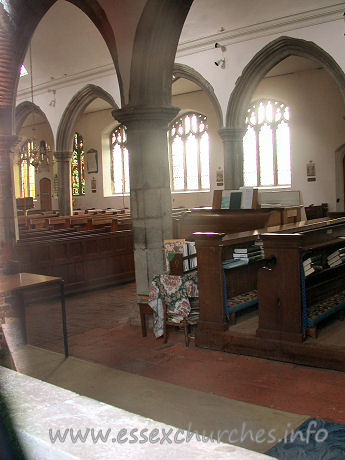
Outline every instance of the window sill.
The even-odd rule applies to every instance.
[[[122,198],[124,196],[130,196],[130,194],[128,193],[113,193],[110,195],[107,196],[116,196]]]
[[[206,189],[208,190],[196,190],[188,191],[190,190],[186,191],[172,191],[171,194],[184,194],[201,193],[209,193],[210,191],[210,189]]]
[[[280,186],[254,186],[254,188],[257,188],[259,190],[276,190],[287,189],[291,189],[291,185],[282,185]]]

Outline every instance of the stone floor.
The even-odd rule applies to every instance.
[[[0,439],[0,458],[18,458],[19,451],[25,456],[25,460],[58,460],[131,459],[135,460],[168,458],[172,460],[186,459],[207,459],[262,460],[270,458],[237,446],[206,440],[200,442],[194,434],[174,427],[95,400],[4,368],[0,368],[0,382],[2,393],[7,405],[6,412],[10,414],[16,435],[16,456],[9,456],[9,447],[3,450],[3,439]],[[74,376],[92,366],[70,357],[66,362],[72,363],[71,371]],[[99,371],[100,365],[92,365]]]
[[[185,348],[183,332],[171,329],[166,346],[161,339],[155,339],[150,329],[146,338],[142,338],[140,327],[130,325],[128,321],[128,312],[135,307],[135,284],[125,285],[67,297],[67,319],[70,353],[74,357],[102,364],[113,368],[218,395],[224,397],[277,409],[324,419],[345,424],[345,373],[296,365],[197,348],[191,343],[189,348]],[[29,342],[33,345],[41,346],[53,351],[63,352],[59,304],[49,306],[36,304],[28,307],[27,319]]]
[[[186,429],[190,421],[198,431],[226,430],[230,427],[251,426],[254,430],[275,428],[278,441],[288,429],[293,430],[309,417],[345,424],[345,373],[312,368],[197,348],[192,341],[188,349],[184,344],[184,333],[171,327],[167,345],[160,339],[155,339],[150,328],[147,337],[142,337],[139,324],[133,325],[133,318],[137,312],[135,284],[128,284],[67,297],[66,302],[70,357],[64,360],[60,306],[58,301],[33,302],[26,307],[26,320],[29,345],[18,348],[13,355],[18,371],[76,393],[168,425]],[[237,445],[263,454],[272,446],[247,439]],[[12,329],[8,323],[8,332]]]

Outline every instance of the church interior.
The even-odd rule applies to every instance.
[[[330,0],[258,0],[128,0],[0,0],[0,367],[0,389],[7,405],[18,441],[6,448],[23,450],[25,458],[162,458],[247,458],[312,459],[345,457],[345,398],[345,102],[344,3]],[[102,429],[197,430],[219,442],[137,442],[53,442],[50,431],[69,427]]]

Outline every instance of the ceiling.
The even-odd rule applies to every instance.
[[[233,30],[247,26],[257,24],[291,15],[305,12],[310,10],[324,7],[334,5],[335,1],[324,0],[242,0],[194,0],[184,25],[180,38],[180,43],[216,34],[220,32]]]
[[[32,53],[33,81],[35,86],[50,82],[53,89],[55,81],[74,76],[93,69],[101,70],[112,63],[110,54],[100,34],[88,17],[72,4],[64,0],[58,0],[39,23],[32,40]],[[310,9],[310,0],[252,0],[194,0],[193,4],[186,20],[180,39],[180,43],[216,34],[222,30],[229,31],[249,25],[261,23],[268,20],[306,11]],[[309,61],[296,58],[289,58],[271,70],[270,75],[306,70],[310,65],[313,69],[314,64]],[[173,94],[180,94],[200,90],[195,84],[180,78],[173,86]],[[30,88],[30,74],[20,78],[18,91]],[[335,5],[331,0],[313,0],[312,7],[317,8]],[[99,102],[95,102],[88,110],[101,110]],[[30,72],[30,64],[28,54],[24,62],[26,69]]]

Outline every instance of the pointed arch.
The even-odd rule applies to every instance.
[[[284,59],[292,55],[306,58],[318,63],[328,72],[335,81],[345,101],[345,74],[333,58],[325,51],[315,43],[305,40],[282,36],[265,46],[262,50],[257,53],[244,69],[236,84],[229,101],[226,118],[226,126],[232,128],[241,128],[244,126],[245,114],[256,87],[267,72]]]
[[[22,127],[24,122],[28,115],[32,113],[34,113],[38,115],[44,119],[49,125],[50,126],[49,122],[45,114],[40,108],[40,107],[33,103],[29,101],[24,101],[16,107],[15,112],[15,134],[18,135]]]
[[[146,4],[138,25],[135,38],[131,67],[129,106],[143,105],[150,106],[159,106],[170,105],[173,65],[179,38],[185,20],[193,0],[148,0]]]
[[[186,65],[182,64],[174,63],[173,73],[175,80],[179,78],[183,78],[191,81],[200,87],[208,96],[214,108],[217,117],[218,123],[218,128],[221,128],[223,125],[223,119],[222,110],[219,102],[216,96],[213,88],[211,84],[198,72],[194,69]]]
[[[100,87],[92,84],[88,84],[75,95],[67,106],[62,116],[57,132],[56,151],[66,152],[71,150],[74,132],[76,122],[82,114],[87,106],[93,101],[98,98],[103,100],[110,104],[113,109],[119,109],[112,96]]]
[[[14,114],[14,102],[19,80],[20,69],[26,54],[31,39],[38,24],[50,8],[55,4],[57,0],[36,0],[33,2],[29,2],[22,0],[18,0],[15,8],[10,7],[10,15],[0,10],[0,64],[5,62],[5,65],[0,65],[0,79],[2,84],[0,90],[1,98],[3,102],[0,105],[0,121],[4,121],[8,124],[12,121],[8,115],[9,110]],[[110,53],[117,75],[121,99],[123,98],[123,85],[121,75],[119,71],[117,48],[114,33],[109,21],[105,12],[97,0],[67,0],[86,14],[101,34]],[[8,105],[6,111],[6,115],[2,115],[1,107],[5,101]]]

